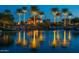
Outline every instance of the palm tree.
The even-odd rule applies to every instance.
[[[58,13],[58,9],[56,8],[52,8],[52,13],[54,17],[54,24],[56,24],[56,14]]]
[[[37,6],[31,6],[31,14],[33,15],[34,19],[34,26],[35,24],[35,16],[38,15],[38,10]]]
[[[23,32],[23,37],[22,46],[24,46],[24,48],[27,44],[26,38],[25,27],[25,26],[23,26],[24,31]],[[23,20],[24,18],[24,24],[25,22],[25,16],[27,12],[27,8],[25,7],[22,8],[22,12],[24,16]]]
[[[64,26],[66,26],[66,20],[69,12],[68,9],[64,8],[66,9],[62,9],[62,12],[64,16]]]
[[[69,18],[69,25],[71,25],[72,13],[70,13],[68,14]]]
[[[42,18],[44,15],[44,13],[43,12],[39,12],[40,19],[40,23],[42,23]]]
[[[16,12],[19,17],[18,25],[20,25],[21,20],[20,16],[21,18],[22,13],[22,9],[17,9],[17,12]],[[19,30],[18,35],[18,37],[17,44],[21,44],[21,32]]]
[[[24,17],[24,24],[25,22],[25,16],[27,12],[27,8],[25,7],[23,7],[22,10]]]
[[[10,15],[11,13],[11,11],[6,9],[4,12],[5,15]]]
[[[17,9],[17,11],[16,12],[19,18],[18,21],[18,25],[20,25],[21,20],[20,16],[21,18],[22,13],[22,9]]]

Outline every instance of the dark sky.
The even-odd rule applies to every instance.
[[[39,10],[43,11],[44,12],[46,17],[50,19],[52,22],[53,20],[53,15],[51,13],[51,8],[58,8],[60,11],[64,8],[68,8],[70,12],[72,12],[74,18],[75,16],[79,17],[79,6],[77,5],[38,5]],[[22,5],[0,5],[0,12],[5,11],[3,10],[7,9],[11,10],[14,16],[16,21],[18,21],[18,19],[16,13],[16,9],[21,8],[24,6]],[[30,18],[30,12],[29,14],[30,6],[31,5],[26,5],[27,9],[28,9],[28,13],[26,14],[26,18],[27,20],[29,16]],[[62,20],[60,19],[61,20],[56,20],[58,21]]]

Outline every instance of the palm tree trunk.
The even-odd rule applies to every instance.
[[[24,14],[24,24],[25,22],[25,12]]]
[[[34,26],[35,24],[35,14],[34,16]]]
[[[40,23],[42,23],[42,15],[40,18]]]
[[[18,25],[20,25],[21,20],[20,17],[21,15],[19,13],[18,17],[19,17]]]
[[[66,26],[66,20],[67,16],[65,14],[64,19],[64,26]]]
[[[54,16],[54,23],[56,23],[56,16]]]

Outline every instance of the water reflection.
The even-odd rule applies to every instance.
[[[56,30],[54,30],[54,38],[52,42],[53,47],[56,47],[57,46],[57,42],[56,38],[57,40],[56,35]]]
[[[7,45],[8,44],[12,47],[11,43],[9,42],[11,42],[15,43],[16,41],[16,47],[18,44],[20,48],[26,47],[27,48],[34,49],[38,49],[42,48],[40,49],[45,48],[49,48],[51,47],[49,46],[56,48],[61,47],[67,47],[71,44],[70,43],[74,44],[70,41],[74,40],[71,38],[75,36],[72,36],[73,32],[73,31],[59,30],[49,31],[45,31],[39,30],[41,31],[37,30],[29,31],[22,30],[24,31],[16,31],[15,34],[14,31],[12,32],[10,31],[5,31],[7,32],[4,31],[0,33],[0,47],[2,44],[5,45],[3,44]],[[11,34],[14,33],[14,34],[15,35]],[[41,44],[42,43],[44,44]],[[50,46],[49,45],[50,43]]]
[[[17,44],[21,44],[21,33],[22,32],[18,31],[18,35],[17,38],[18,36],[17,43]]]
[[[34,30],[33,33],[33,39],[31,41],[30,47],[35,49],[36,48],[37,48],[39,43],[38,42],[38,30]]]
[[[62,45],[63,43],[63,47],[66,47],[67,45],[67,40],[66,35],[66,31],[64,31],[64,37]]]

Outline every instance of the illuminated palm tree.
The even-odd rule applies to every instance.
[[[58,9],[56,8],[52,8],[52,13],[54,17],[54,23],[56,26],[56,14],[58,13]]]
[[[64,8],[66,9],[62,9],[62,12],[64,16],[64,26],[66,26],[66,22],[67,18],[69,12],[68,9]]]
[[[39,12],[38,11],[37,6],[32,6],[31,9],[31,14],[33,15],[34,19],[34,25],[36,25],[35,22],[35,16],[38,15]]]
[[[21,20],[20,16],[21,18],[22,13],[22,9],[17,9],[17,11],[16,12],[19,18],[18,21],[18,25],[20,25]]]
[[[40,19],[40,23],[42,23],[42,19],[44,15],[44,13],[43,12],[39,12]]]
[[[25,24],[25,16],[27,12],[27,8],[25,7],[23,7],[22,10],[24,17],[23,16],[24,22]]]
[[[70,13],[68,14],[69,20],[69,25],[71,25],[72,13]]]

